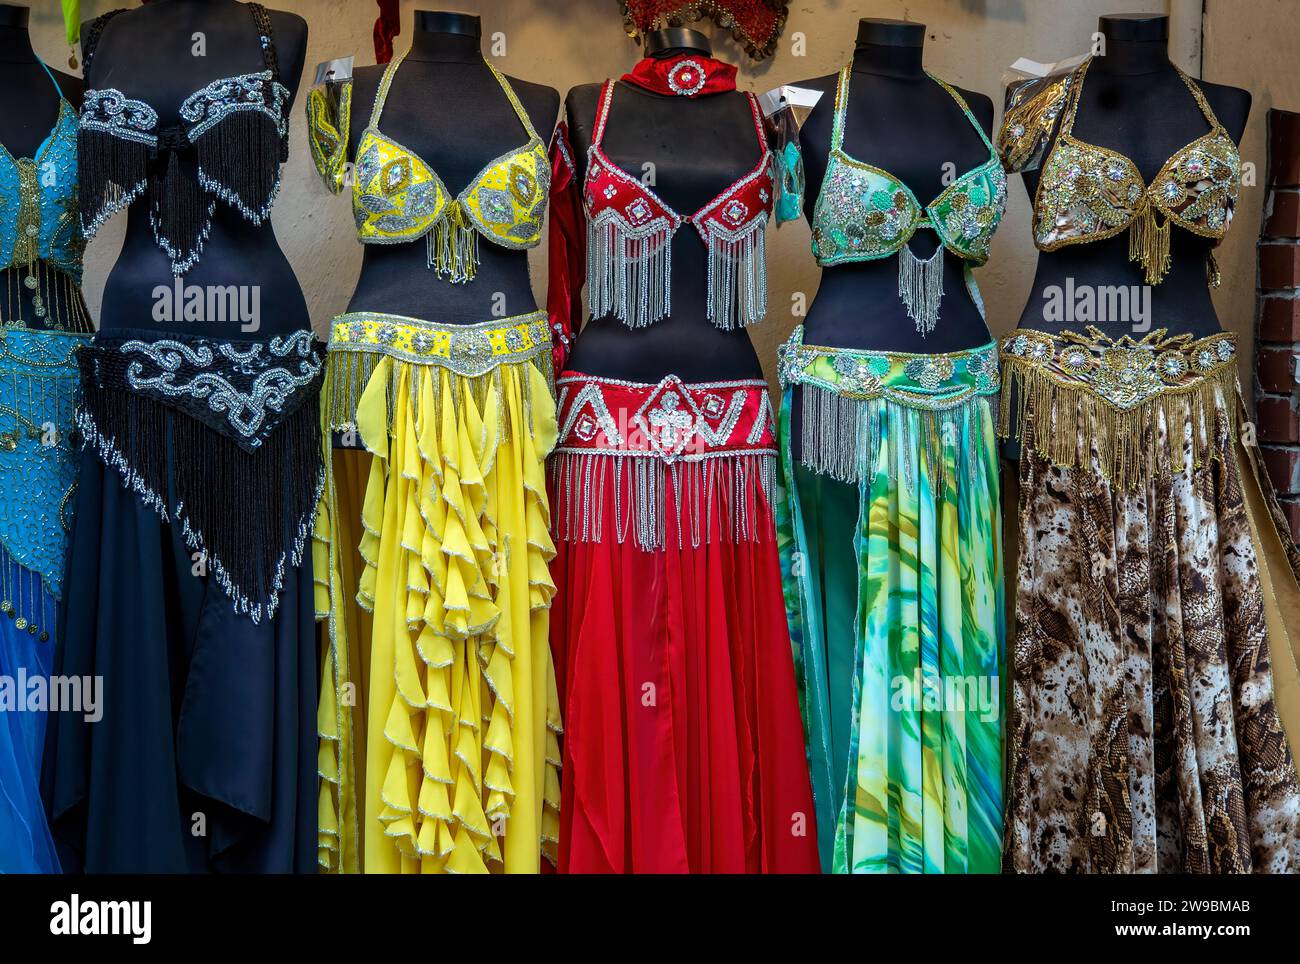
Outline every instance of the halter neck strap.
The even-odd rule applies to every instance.
[[[847,103],[850,86],[851,64],[846,64],[841,70],[837,84],[831,138],[831,151],[842,151]],[[995,148],[981,125],[973,114],[963,96],[949,84],[926,70],[925,75],[943,89],[954,99],[992,155],[996,155]]]
[[[56,77],[42,59],[38,58],[36,59],[49,78],[61,100],[65,99],[63,93]]]
[[[384,71],[372,110],[369,127],[377,129],[396,71],[409,52],[409,48],[392,60]],[[496,80],[530,139],[538,139],[537,134],[526,111],[517,97],[507,79],[486,59],[483,62]]]
[[[591,143],[593,148],[599,148],[602,142],[610,110],[615,82],[613,78],[606,80],[597,114]]]
[[[1077,68],[1063,113],[1060,130],[1063,134],[1072,135],[1073,124],[1077,115],[1086,73],[1094,58],[1090,57]],[[1177,65],[1173,64],[1174,69],[1189,91],[1212,130],[1219,131],[1223,129],[1218,119],[1197,83]]]

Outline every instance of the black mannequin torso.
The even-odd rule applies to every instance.
[[[223,203],[217,203],[210,234],[199,261],[183,277],[184,284],[201,286],[256,285],[259,290],[259,329],[242,332],[240,320],[204,322],[200,333],[193,322],[153,322],[154,288],[174,284],[169,262],[156,243],[149,223],[148,202],[142,198],[130,206],[123,248],[105,284],[100,328],[167,326],[219,338],[265,338],[307,327],[311,324],[301,288],[268,223],[253,225]],[[179,122],[179,108],[185,98],[211,81],[264,69],[253,19],[244,4],[228,0],[157,0],[149,5],[120,14],[107,23],[94,54],[88,87],[117,89],[150,105],[158,113],[160,128]],[[295,14],[269,10],[281,81],[295,96],[303,65],[307,39],[307,23]],[[195,56],[196,35],[202,35],[205,54]]]
[[[692,98],[663,95],[618,82],[601,146],[612,162],[637,177],[643,177],[645,163],[655,165],[654,191],[680,215],[694,213],[754,168],[766,146],[760,145],[748,99],[738,91]],[[644,328],[632,330],[614,316],[588,320],[577,339],[567,367],[582,373],[653,384],[672,372],[688,382],[762,377],[762,366],[745,330],[718,330],[706,317],[706,249],[694,227],[683,223],[671,241],[672,315]],[[572,89],[565,101],[579,183],[583,180],[603,86],[589,83]],[[706,40],[691,31],[695,46],[657,49],[655,57],[691,52],[712,56]]]
[[[501,87],[487,66],[480,49],[479,17],[417,11],[411,49],[395,74],[379,123],[380,130],[420,156],[443,179],[450,192],[462,191],[489,160],[524,146],[529,138]],[[530,281],[527,251],[506,249],[480,238],[475,279],[458,285],[439,278],[428,266],[425,240],[395,245],[366,244],[362,270],[348,310],[384,312],[444,323],[473,323],[535,311],[537,305]],[[348,157],[355,160],[357,144],[368,125],[385,66],[370,66],[355,71]],[[559,107],[559,91],[510,77],[510,83],[539,136],[545,141],[553,128]]]
[[[33,158],[58,121],[60,106],[60,93],[78,111],[81,105],[83,88],[80,78],[49,68],[59,86],[57,91],[32,46],[28,30],[29,8],[10,4],[0,4],[0,88],[7,92],[6,109],[0,112],[0,143],[14,159]],[[0,320],[23,319],[27,326],[35,328],[45,327],[45,320],[37,314],[32,303],[33,292],[13,277],[0,285],[6,298],[21,299],[21,304],[0,303]]]
[[[854,53],[842,148],[849,156],[889,172],[908,186],[923,204],[935,198],[954,178],[989,161],[989,150],[952,96],[926,75],[922,67],[924,24],[862,19]],[[805,342],[826,346],[922,353],[952,352],[987,344],[992,337],[966,287],[962,259],[947,251],[944,255],[944,292],[937,329],[922,336],[898,296],[898,256],[824,268],[820,285],[805,321]],[[838,74],[796,83],[824,94],[799,131],[806,178],[805,213],[810,223],[828,164]],[[992,130],[993,104],[987,96],[957,88],[987,135]],[[909,243],[916,258],[928,259],[940,244],[936,233],[922,228]]]
[[[1101,18],[1100,29],[1106,41],[1105,56],[1095,57],[1088,69],[1072,133],[1077,139],[1122,153],[1133,160],[1147,184],[1172,155],[1208,130],[1208,122],[1169,59],[1167,47],[1168,18],[1144,15],[1116,15]],[[1020,320],[1020,326],[1054,332],[1080,326],[1073,322],[1043,318],[1053,285],[1060,291],[1071,278],[1076,290],[1085,285],[1144,285],[1143,267],[1128,258],[1128,232],[1111,238],[1040,253],[1031,293]],[[1221,330],[1207,281],[1206,257],[1213,247],[1211,241],[1173,225],[1170,229],[1171,268],[1160,284],[1151,286],[1151,327],[1202,337]],[[1241,89],[1196,81],[1232,140],[1240,142],[1251,104],[1251,94]],[[1093,322],[1112,337],[1135,333],[1133,318]],[[1023,179],[1032,199],[1038,190],[1039,171],[1026,172]]]

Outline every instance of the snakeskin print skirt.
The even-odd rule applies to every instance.
[[[1003,870],[1014,872],[1269,872],[1300,873],[1300,791],[1287,733],[1297,737],[1296,666],[1283,612],[1300,602],[1293,544],[1277,536],[1281,513],[1258,465],[1251,426],[1242,423],[1232,336],[1191,341],[1154,332],[1141,340],[1110,341],[1094,330],[1086,337],[1017,332],[1003,342],[1005,384],[1015,392],[1022,452],[1019,467],[1019,535],[1008,738],[1008,817]],[[1004,402],[1004,430],[1013,403]]]

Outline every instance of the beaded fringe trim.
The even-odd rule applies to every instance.
[[[649,552],[665,548],[671,534],[675,548],[698,547],[711,541],[715,517],[722,540],[732,543],[760,541],[763,535],[757,520],[758,498],[771,502],[778,462],[774,452],[721,453],[697,460],[669,463],[654,455],[567,451],[554,454],[550,462],[556,539],[567,542],[602,542],[610,534],[621,544],[634,537],[638,547]],[[602,510],[612,488],[614,517],[607,521]],[[669,508],[668,493],[671,488],[673,509]],[[610,521],[614,532],[606,532]]]
[[[1144,282],[1149,285],[1160,284],[1171,265],[1170,244],[1170,223],[1167,216],[1162,224],[1157,221],[1157,210],[1148,200],[1144,199],[1140,211],[1129,228],[1129,260],[1140,263],[1144,270]]]
[[[303,405],[280,425],[274,443],[252,454],[198,420],[172,410],[159,401],[127,391],[101,388],[88,381],[83,388],[84,402],[75,419],[85,447],[93,450],[107,467],[119,471],[123,485],[168,524],[178,524],[187,547],[201,553],[210,575],[231,599],[237,612],[247,615],[256,623],[275,616],[288,571],[301,565],[325,479],[316,413],[312,405]],[[270,493],[262,504],[248,503],[252,492]],[[177,495],[174,506],[165,500],[170,481]]]
[[[355,428],[357,406],[376,369],[387,355],[381,351],[349,351],[330,350],[327,354],[321,400],[321,418],[326,431],[347,431]],[[547,377],[549,387],[553,376],[548,353],[525,361],[505,361],[488,372],[474,376],[457,373],[450,367],[430,362],[430,366],[445,367],[458,382],[468,384],[471,397],[480,412],[484,411],[489,395],[503,393],[502,370],[507,365],[532,364]],[[402,366],[417,364],[393,357],[387,394],[390,425]],[[463,401],[462,391],[454,389],[448,397],[443,391],[442,379],[433,381],[433,402],[438,408],[449,403],[456,412]],[[533,403],[530,379],[520,379],[526,425],[533,426]],[[509,442],[510,430],[504,406],[498,409],[497,439]],[[412,405],[417,403],[414,394],[420,386],[413,380],[410,385]]]
[[[729,330],[749,326],[762,320],[767,311],[766,237],[767,215],[762,215],[734,236],[723,236],[712,227],[708,244],[707,292],[708,318],[718,329]]]
[[[944,270],[943,245],[938,246],[930,258],[923,260],[916,257],[905,244],[898,254],[899,276],[898,293],[908,315],[915,323],[917,332],[924,337],[935,330],[939,319],[940,304],[944,291]]]
[[[908,407],[885,398],[852,398],[819,386],[803,384],[801,396],[800,463],[808,469],[842,482],[863,483],[878,474],[882,439],[898,440],[890,446],[906,452],[917,451],[917,460],[924,476],[940,491],[946,485],[948,460],[944,452],[963,448],[975,452],[983,450],[983,420],[975,410],[993,403],[987,395],[974,395],[949,408],[940,410]],[[892,483],[900,480],[899,461],[903,467],[901,477],[910,492],[916,484],[912,458],[889,459],[884,469]],[[966,481],[974,484],[975,459],[967,460],[973,473]]]
[[[1126,490],[1164,470],[1179,474],[1187,468],[1186,447],[1189,438],[1193,469],[1221,456],[1221,439],[1236,436],[1238,407],[1231,401],[1238,390],[1235,365],[1225,365],[1186,386],[1169,388],[1125,410],[1104,399],[1085,383],[1069,381],[1028,360],[1004,354],[1003,387],[998,434],[1013,437],[1062,468],[1080,468],[1080,448],[1094,450],[1103,478]],[[1155,434],[1162,421],[1169,433],[1167,462],[1156,449]]]
[[[587,249],[587,283],[591,314],[594,319],[613,314],[631,329],[645,327],[671,314],[671,252],[672,226],[664,219],[658,219],[642,229],[632,229],[622,223],[617,212],[608,209],[589,221]]]
[[[426,236],[427,264],[439,276],[453,283],[466,283],[474,279],[479,261],[477,246],[478,233],[465,212],[461,200],[452,200],[446,213]]]
[[[629,228],[616,211],[606,211],[589,222],[587,248],[587,286],[592,317],[597,318],[612,314],[632,329],[645,327],[671,315],[671,250],[674,231],[667,219],[658,219],[641,228]],[[765,231],[768,219],[765,213],[734,234],[727,234],[712,225],[707,236],[707,317],[718,329],[731,330],[760,322],[767,312],[767,283]]]

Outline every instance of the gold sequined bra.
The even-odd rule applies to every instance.
[[[1197,84],[1182,71],[1178,71],[1209,124],[1211,129],[1173,154],[1148,185],[1132,160],[1119,152],[1077,139],[1072,131],[1090,58],[1072,73],[1008,109],[999,136],[999,151],[1009,171],[1022,171],[1048,137],[1059,115],[1059,132],[1045,160],[1034,201],[1033,228],[1035,246],[1044,251],[1106,238],[1130,230],[1130,259],[1142,263],[1147,284],[1159,284],[1170,267],[1169,224],[1218,241],[1226,235],[1238,195],[1242,167],[1237,146],[1220,123]]]

